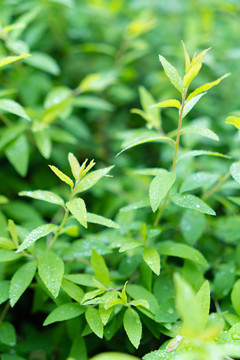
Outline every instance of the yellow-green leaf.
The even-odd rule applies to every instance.
[[[210,307],[210,286],[208,281],[205,281],[199,290],[197,294],[197,299],[200,305],[201,313],[202,329],[204,329],[206,325],[208,318]]]
[[[229,124],[233,125],[238,129],[240,129],[240,117],[234,116],[229,116],[228,118],[227,116],[226,123]]]
[[[92,250],[91,263],[94,273],[99,281],[101,281],[105,286],[109,286],[110,280],[109,272],[104,259],[101,255],[99,255],[94,249]]]
[[[163,56],[159,55],[159,59],[162,65],[167,76],[171,82],[180,92],[181,93],[183,93],[185,88],[183,81],[180,76],[178,72],[175,67],[168,62]]]
[[[70,185],[71,189],[74,186],[73,181],[65,174],[56,167],[52,165],[49,165],[50,168],[61,180],[69,185]]]
[[[202,66],[202,64],[200,63],[196,63],[198,64],[193,65],[185,75],[183,79],[184,86],[187,88],[188,88],[193,79],[197,76]]]
[[[211,88],[219,84],[222,80],[230,75],[230,73],[228,73],[223,76],[219,78],[212,82],[207,83],[199,87],[191,93],[189,95],[187,99],[187,101],[188,101],[195,96],[210,89]]]
[[[19,60],[23,58],[25,58],[31,56],[30,54],[23,54],[19,56],[11,56],[5,57],[0,59],[0,67],[2,67],[8,64]]]
[[[8,226],[11,237],[16,247],[18,247],[19,241],[18,243],[18,238],[17,229],[15,224],[13,220],[9,219],[8,222]]]
[[[178,100],[172,99],[168,99],[170,100],[163,101],[157,104],[153,105],[153,107],[175,107],[179,109],[180,109],[181,104],[180,103]]]
[[[76,180],[79,180],[80,170],[80,165],[78,161],[75,156],[71,153],[68,154],[68,159],[71,169],[73,175]]]
[[[146,263],[155,274],[158,275],[160,274],[160,257],[158,253],[155,249],[151,248],[145,248],[143,252],[143,258]]]
[[[183,48],[184,52],[185,60],[185,69],[186,73],[189,71],[190,67],[190,59],[186,49],[186,47],[183,41],[181,41],[182,43]]]

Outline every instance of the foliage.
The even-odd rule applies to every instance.
[[[27,1],[3,0],[1,4],[0,39],[0,64],[1,78],[0,101],[0,175],[1,183],[0,206],[0,351],[2,360],[40,359],[97,360],[132,360],[142,358],[146,360],[199,360],[240,358],[239,209],[240,202],[239,187],[240,180],[239,137],[238,66],[239,3],[220,0],[217,10],[215,0],[188,2],[171,0],[167,3],[140,1],[71,0]],[[181,56],[178,33],[184,38]],[[194,53],[191,57],[188,49],[204,49]],[[185,61],[185,74],[181,74],[183,56]]]

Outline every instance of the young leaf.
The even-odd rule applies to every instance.
[[[44,284],[53,296],[55,299],[58,295],[60,290],[62,279],[64,272],[64,264],[62,259],[56,254],[52,252],[47,252],[41,256],[40,257],[38,261],[38,271],[41,278]]]
[[[69,209],[71,213],[79,222],[83,227],[87,228],[87,214],[85,202],[80,198],[76,198],[66,203],[67,208]]]
[[[170,99],[170,100],[163,101],[157,104],[151,106],[154,107],[160,107],[158,108],[165,107],[174,107],[180,109],[181,104],[180,103],[179,101],[174,99]]]
[[[23,54],[19,56],[11,56],[5,57],[0,59],[0,67],[2,67],[8,64],[19,60],[27,57],[32,56],[29,54]]]
[[[230,73],[228,73],[223,76],[212,82],[208,83],[205,84],[199,87],[191,93],[189,95],[187,99],[188,102],[191,98],[192,98],[201,93],[205,92],[214,86],[218,85],[222,80],[230,75]]]
[[[235,283],[232,290],[231,295],[231,299],[233,307],[236,313],[240,316],[240,300],[239,302],[240,296],[240,279],[238,279]]]
[[[18,238],[17,229],[15,224],[13,220],[9,219],[8,222],[8,226],[11,237],[16,247],[18,247],[19,241],[18,243]]]
[[[87,190],[96,184],[102,177],[106,176],[106,174],[115,166],[111,166],[106,168],[90,172],[90,173],[85,176],[84,177],[79,183],[76,187],[74,193],[77,194],[79,193]]]
[[[208,281],[205,281],[199,290],[197,294],[197,299],[200,305],[201,313],[201,319],[202,325],[201,323],[201,328],[204,329],[207,323],[208,318],[210,309],[210,286]]]
[[[183,41],[181,41],[183,47],[185,59],[185,72],[187,73],[189,71],[190,67],[190,58],[187,52],[186,47]]]
[[[203,93],[196,95],[197,96],[191,98],[190,100],[186,102],[183,110],[183,114],[182,117],[184,118],[191,110],[200,99],[202,96],[206,94],[207,93]]]
[[[115,222],[102,216],[95,214],[87,212],[87,222],[103,225],[110,228],[114,228],[118,229],[120,226]]]
[[[236,182],[240,183],[240,162],[236,162],[232,164],[230,168],[230,172],[233,178]]]
[[[53,224],[45,224],[47,225],[42,225],[36,228],[28,235],[27,236],[19,247],[16,252],[20,252],[24,250],[30,246],[40,238],[46,236],[52,232],[55,232],[58,228],[59,227]]]
[[[196,64],[191,65],[191,66],[188,72],[184,75],[183,82],[185,87],[188,88],[193,79],[197,76],[202,66],[201,62]]]
[[[155,100],[147,89],[140,85],[139,89],[140,99],[142,107],[144,111],[144,112],[140,110],[136,109],[133,110],[139,110],[135,113],[139,113],[143,118],[145,118],[151,128],[152,127],[158,129],[160,129],[161,123],[159,110],[151,106],[155,103]]]
[[[0,99],[0,109],[26,119],[30,121],[32,120],[30,118],[27,114],[23,107],[18,103],[12,100],[6,99]]]
[[[60,197],[54,193],[49,191],[41,190],[37,190],[33,191],[22,191],[17,195],[21,196],[25,196],[36,199],[45,201],[51,203],[56,204],[62,206],[64,206],[64,200]]]
[[[64,321],[77,317],[85,312],[85,307],[80,305],[76,303],[70,302],[71,303],[66,303],[62,305],[61,305],[55,309],[48,315],[43,324],[43,326],[46,326],[53,323],[57,322]]]
[[[228,118],[227,116],[226,122],[227,124],[231,124],[235,126],[238,129],[240,129],[240,117],[234,116],[229,116]]]
[[[155,249],[151,248],[145,248],[143,252],[143,258],[146,263],[156,275],[159,275],[160,273],[160,257],[158,253]]]
[[[103,338],[103,326],[100,315],[98,310],[94,308],[88,307],[85,313],[86,320],[88,324],[91,329],[99,338]]]
[[[80,170],[80,166],[78,161],[75,156],[71,153],[68,154],[68,159],[71,169],[73,175],[76,180],[79,180]]]
[[[64,182],[68,184],[72,189],[74,185],[72,180],[65,174],[56,167],[52,165],[49,165],[50,169]]]
[[[153,212],[155,212],[158,208],[161,202],[167,194],[173,185],[176,179],[176,173],[174,172],[166,172],[166,173],[158,175],[152,180],[149,191],[150,201],[150,202]]]
[[[93,249],[92,252],[91,261],[91,265],[93,269],[94,273],[99,281],[101,281],[105,286],[109,286],[110,280],[109,272],[105,262],[104,258],[100,255]]]
[[[12,324],[8,322],[1,322],[0,325],[0,342],[11,347],[15,345],[16,343],[17,338],[16,337],[16,333],[14,328]]]
[[[139,346],[142,335],[142,324],[140,318],[138,314],[134,309],[130,308],[129,308],[125,311],[123,319],[123,325],[129,339],[135,348],[138,348]]]
[[[177,89],[181,93],[183,93],[185,88],[183,81],[180,76],[178,72],[175,68],[175,67],[170,64],[163,56],[159,55],[159,59],[162,65],[167,76],[171,82]]]
[[[172,196],[171,200],[178,206],[190,209],[203,213],[210,215],[216,215],[215,211],[204,202],[204,201],[197,197],[196,196],[187,194],[188,195],[177,194],[173,196]]]
[[[12,278],[10,285],[10,303],[11,307],[13,307],[31,283],[36,271],[37,267],[37,262],[33,260],[21,266],[15,273]]]

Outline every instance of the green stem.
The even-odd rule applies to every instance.
[[[3,321],[10,307],[10,302],[7,302],[4,308],[3,309],[3,310],[0,316],[0,323]]]
[[[203,200],[205,200],[212,196],[214,193],[218,191],[219,187],[227,180],[228,180],[231,175],[230,172],[226,173],[211,189],[202,196]]]
[[[174,172],[176,165],[177,161],[177,157],[179,145],[180,137],[180,132],[182,123],[184,106],[185,106],[185,102],[187,91],[187,89],[186,88],[182,96],[182,102],[179,113],[179,118],[177,131],[177,135],[176,139],[175,146],[173,161],[171,171]],[[169,197],[170,191],[168,191],[167,195],[166,195],[162,204],[158,211],[157,216],[154,223],[154,227],[158,225],[162,215],[167,203]]]

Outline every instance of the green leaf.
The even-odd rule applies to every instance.
[[[80,170],[81,170],[80,165],[78,161],[75,156],[71,153],[68,154],[68,159],[71,169],[73,175],[76,180],[79,180]]]
[[[182,117],[184,118],[191,110],[200,99],[202,96],[206,94],[207,93],[202,93],[198,95],[197,95],[186,102],[184,106],[183,111]]]
[[[39,52],[33,52],[30,58],[24,60],[25,63],[36,68],[47,72],[53,75],[57,75],[60,73],[60,69],[57,63],[52,57],[45,53]]]
[[[140,318],[138,314],[134,309],[130,308],[129,308],[125,311],[123,319],[123,325],[129,339],[135,348],[138,348],[139,346],[142,335],[142,324]]]
[[[239,315],[240,317],[240,279],[238,279],[234,284],[231,294],[231,301],[234,309],[238,316]]]
[[[34,260],[32,260],[27,263],[23,265],[16,271],[11,280],[10,287],[10,303],[11,307],[13,307],[31,283],[35,274],[37,267],[37,262]]]
[[[1,150],[12,141],[16,139],[18,136],[19,135],[24,132],[27,128],[26,124],[25,124],[19,123],[21,124],[11,125],[11,127],[4,128],[1,132],[0,143],[0,150]]]
[[[231,124],[235,126],[238,129],[240,129],[240,117],[234,116],[229,116],[228,118],[227,116],[226,122],[227,124]]]
[[[180,109],[180,107],[181,105],[179,101],[174,99],[169,99],[171,100],[166,100],[154,105],[151,106],[154,107],[160,107],[158,108],[167,107],[174,107]]]
[[[119,252],[125,252],[125,251],[133,249],[140,246],[144,246],[142,245],[144,244],[138,241],[130,241],[124,244],[120,247]]]
[[[86,293],[85,294],[81,301],[81,304],[86,305],[87,303],[87,305],[91,304],[95,304],[95,300],[97,304],[100,302],[100,303],[103,302],[98,300],[101,299],[98,296],[103,294],[105,291],[106,290],[99,288],[101,289],[95,289],[97,290],[90,291]]]
[[[186,47],[183,41],[181,41],[183,47],[185,60],[185,72],[187,73],[189,71],[191,63],[189,55],[186,49]]]
[[[205,84],[199,87],[191,93],[189,95],[187,99],[187,101],[188,101],[195,96],[203,92],[205,92],[214,86],[218,85],[222,80],[232,74],[228,73],[223,76],[212,82],[208,83]]]
[[[160,115],[159,110],[151,106],[155,103],[155,100],[151,94],[145,87],[141,86],[139,88],[140,101],[144,111],[143,116],[147,121],[150,126],[151,127],[155,127],[153,128],[159,129],[161,125]],[[141,112],[140,115],[142,116]],[[133,112],[132,109],[131,112]],[[139,109],[134,109],[137,110]]]
[[[157,248],[158,252],[162,255],[173,256],[188,259],[205,267],[208,267],[208,263],[204,257],[198,250],[191,247],[185,244],[177,243],[176,243],[172,241],[161,241],[157,246]]]
[[[186,177],[180,188],[180,192],[185,192],[189,191],[202,187],[207,186],[205,187],[210,188],[219,178],[220,177],[216,174],[214,174],[203,172],[196,172],[198,173],[194,173]]]
[[[85,313],[86,320],[88,324],[91,329],[99,338],[103,338],[103,326],[100,315],[98,310],[94,308],[88,307]]]
[[[1,288],[0,295],[0,304],[1,304],[8,300],[9,296],[9,294],[10,282],[7,280],[1,280],[0,283],[0,290]]]
[[[217,141],[219,141],[219,138],[217,134],[216,134],[211,130],[207,128],[203,128],[195,126],[191,126],[189,127],[183,128],[180,130],[180,134],[184,134],[182,135],[189,134],[193,134],[200,135],[207,138]]]
[[[95,214],[87,212],[87,222],[98,224],[111,228],[116,228],[117,230],[120,226],[115,222],[102,216]]]
[[[17,195],[21,196],[25,196],[36,199],[45,201],[51,203],[56,204],[62,206],[64,206],[64,200],[54,193],[49,191],[41,190],[36,190],[34,191],[22,191]]]
[[[42,156],[47,159],[50,157],[52,149],[52,143],[49,134],[48,135],[47,131],[34,131],[33,134],[35,141],[37,147]]]
[[[163,142],[176,143],[171,138],[164,136],[163,136],[156,132],[152,131],[146,131],[146,132],[139,136],[129,140],[129,139],[125,141],[122,145],[123,149],[116,155],[116,157],[120,155],[123,152],[131,148],[145,143],[152,142]]]
[[[185,240],[188,244],[189,245],[193,246],[199,239],[203,234],[204,232],[206,223],[204,214],[199,213],[191,210],[186,210],[183,214],[183,215],[180,222],[180,226],[181,232]]]
[[[96,73],[87,75],[81,82],[77,88],[77,91],[83,92],[94,91],[101,91],[105,89],[107,87],[114,82],[115,78],[115,74],[112,72],[104,72],[102,73]]]
[[[210,286],[208,281],[205,281],[199,290],[197,294],[197,299],[200,305],[201,313],[201,319],[202,325],[201,323],[201,328],[204,329],[207,323],[209,313],[210,309]]]
[[[84,291],[78,286],[71,282],[63,278],[61,286],[64,291],[74,300],[77,302],[81,302],[82,299],[84,295]]]
[[[15,169],[21,176],[25,176],[28,170],[29,154],[30,153],[28,141],[25,134],[22,134],[10,144],[8,145],[7,146],[5,150],[5,154],[9,161]]]
[[[6,345],[10,346],[14,346],[16,343],[16,333],[14,328],[12,324],[8,322],[1,322],[0,325],[0,342]]]
[[[66,274],[68,275],[64,275],[64,278],[72,282],[80,285],[85,286],[95,287],[95,285],[93,281],[93,275],[87,274]]]
[[[29,234],[27,236],[19,247],[16,252],[20,252],[24,250],[30,246],[40,238],[44,237],[51,233],[51,232],[55,232],[58,228],[59,227],[53,224],[45,224],[47,225],[42,225],[36,228]]]
[[[143,299],[147,301],[150,307],[150,311],[154,314],[158,311],[159,305],[157,301],[157,300],[153,294],[142,286],[133,284],[128,284],[126,288],[126,290],[127,294],[133,298],[135,300],[141,300]]]
[[[215,216],[216,215],[215,211],[204,202],[204,201],[197,197],[196,196],[187,194],[188,195],[177,194],[173,196],[172,195],[171,199],[175,204],[181,207],[191,209],[201,213],[205,213],[206,214]]]
[[[146,263],[156,275],[159,275],[160,273],[160,257],[158,253],[155,249],[151,248],[145,248],[143,252],[143,258]]]
[[[9,238],[1,237],[0,238],[0,248],[9,249],[16,249],[17,246],[12,242],[14,241],[7,239]]]
[[[179,317],[175,309],[174,298],[171,298],[171,297],[166,300],[162,302],[161,303],[158,311],[156,314],[155,321],[159,323],[168,323],[175,322],[178,318]]]
[[[67,359],[70,360],[88,360],[87,351],[84,339],[80,333],[76,333],[72,344],[71,347],[70,353]]]
[[[183,93],[185,89],[184,83],[175,67],[170,64],[163,56],[159,55],[159,59],[162,65],[167,76],[173,85],[177,88],[180,93]]]
[[[84,313],[85,309],[85,307],[80,305],[76,303],[70,302],[71,303],[66,303],[60,306],[55,309],[48,315],[43,324],[43,326],[46,326],[53,323],[68,320],[79,316]]]
[[[91,360],[140,360],[134,356],[132,356],[127,354],[115,352],[108,352],[106,353],[99,354],[90,359]]]
[[[17,229],[15,223],[14,224],[13,220],[9,219],[8,222],[8,226],[11,237],[16,247],[18,247],[19,242],[18,239]]]
[[[174,172],[169,172],[162,174],[158,175],[152,180],[149,191],[150,201],[150,202],[153,212],[155,212],[158,208],[161,202],[165,197],[173,185],[176,179],[176,173]]]
[[[83,178],[76,187],[74,193],[76,194],[87,190],[96,184],[102,177],[106,176],[106,174],[115,166],[111,166],[106,168],[97,170],[91,172],[85,176]]]
[[[49,165],[50,168],[61,180],[69,185],[72,189],[74,185],[72,180],[65,174],[56,167],[52,165]]]
[[[114,105],[113,105],[109,102],[103,99],[96,96],[86,96],[80,95],[82,96],[75,97],[73,101],[73,105],[76,107],[83,108],[94,109],[104,111],[112,112],[114,109]]]
[[[3,204],[7,204],[9,201],[7,197],[3,195],[0,195],[0,204],[2,205]]]
[[[230,156],[217,152],[215,152],[204,150],[192,150],[194,151],[189,151],[182,155],[178,158],[178,162],[183,159],[189,157],[193,157],[205,155],[210,156],[222,157],[226,158],[230,158]]]
[[[27,114],[23,107],[18,103],[12,100],[8,99],[0,99],[0,109],[26,119],[30,121],[31,121],[30,117]]]
[[[219,266],[215,272],[215,274],[213,282],[213,287],[216,298],[219,299],[226,297],[228,295],[232,288],[235,280],[235,276],[236,268],[234,260],[232,260],[227,263],[223,263]]]
[[[99,281],[101,281],[105,286],[109,286],[110,281],[110,277],[108,269],[105,262],[104,258],[100,255],[93,249],[92,252],[91,261],[91,265],[93,269],[94,273]]]
[[[58,296],[61,285],[62,279],[64,272],[64,264],[62,259],[56,254],[52,252],[48,252],[40,256],[40,257],[38,261],[38,271],[41,278],[44,284],[53,296],[55,298]]]
[[[23,54],[19,56],[12,56],[4,57],[0,59],[0,67],[2,67],[9,64],[10,63],[14,62],[27,57],[32,56],[29,54]]]
[[[85,202],[80,198],[76,198],[66,203],[67,208],[68,208],[71,213],[78,221],[83,227],[87,228],[87,212]]]
[[[238,181],[236,182],[240,183],[240,162],[236,162],[232,164],[230,168],[230,172],[235,181]]]
[[[21,255],[22,254],[18,254],[15,252],[10,250],[4,249],[0,249],[0,262],[4,262],[11,261],[18,259]]]
[[[188,88],[193,79],[197,76],[202,66],[202,64],[201,63],[197,63],[192,65],[191,66],[188,72],[184,75],[183,82],[186,88]]]

